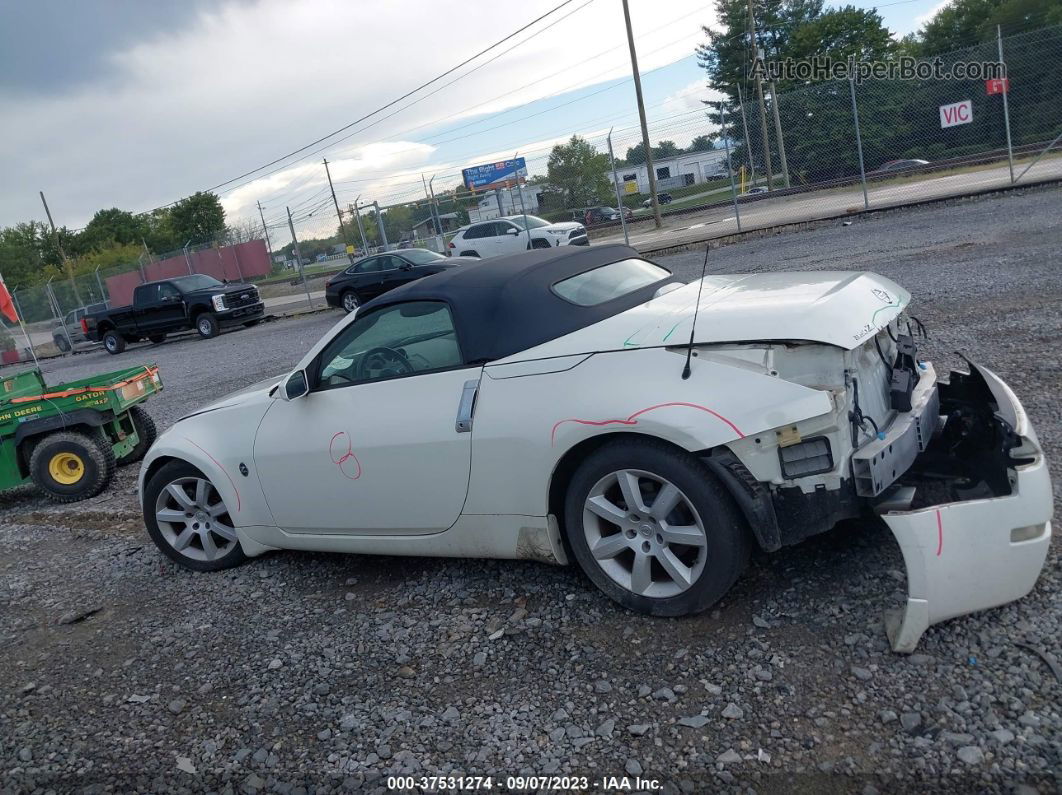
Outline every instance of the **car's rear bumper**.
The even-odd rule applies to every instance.
[[[1051,483],[1043,451],[1021,404],[1009,387],[990,370],[975,365],[972,369],[983,378],[996,406],[996,415],[1004,420],[1020,439],[1020,445],[1009,453],[1012,460],[1019,462],[1009,469],[1010,495],[931,505],[917,510],[884,513],[882,517],[900,545],[907,571],[908,597],[904,607],[886,614],[886,628],[894,651],[911,652],[928,626],[957,616],[995,607],[1025,596],[1033,588],[1043,566],[1050,544],[1053,503]]]

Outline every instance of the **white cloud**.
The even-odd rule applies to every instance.
[[[915,30],[919,30],[927,23],[938,13],[953,2],[953,0],[944,0],[923,14],[916,17],[915,20]]]
[[[210,187],[275,158],[386,103],[555,5],[555,0],[527,0],[517,6],[461,0],[399,0],[367,6],[343,0],[260,0],[230,4],[200,15],[181,31],[163,34],[110,55],[117,77],[79,87],[61,96],[4,99],[6,123],[0,137],[0,164],[8,187],[0,197],[0,225],[40,215],[36,190],[44,189],[60,224],[82,226],[97,208],[116,206],[142,211]],[[248,215],[259,199],[273,209],[318,190],[323,173],[319,158],[328,155],[336,182],[365,179],[353,188],[369,193],[419,181],[420,169],[459,170],[461,163],[432,163],[435,142],[418,141],[431,126],[452,118],[473,119],[562,91],[630,74],[624,27],[618,3],[597,0],[494,62],[390,118],[373,117],[371,126],[340,144],[224,194],[225,207],[233,215]],[[702,0],[671,0],[665,5],[635,0],[631,3],[643,73],[690,54],[713,15]],[[519,136],[521,125],[479,138],[486,150]],[[558,112],[558,119],[577,118],[575,107]],[[580,66],[578,62],[604,51],[602,56]]]

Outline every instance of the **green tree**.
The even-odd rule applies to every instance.
[[[680,154],[682,150],[676,145],[674,141],[669,140],[659,141],[657,146],[653,148],[653,157],[659,159],[674,157]]]
[[[212,193],[198,192],[178,202],[169,210],[169,220],[176,239],[181,239],[177,246],[183,246],[186,241],[197,243],[211,242],[225,234],[226,227],[224,210],[218,197]]]
[[[646,160],[644,144],[640,142],[634,146],[628,148],[624,161],[627,165],[634,166],[644,164]]]
[[[127,245],[132,244],[141,245],[142,239],[147,235],[148,227],[144,217],[116,208],[97,211],[78,237],[78,250],[83,251],[99,250],[114,245]]]
[[[784,57],[805,60],[824,53],[834,60],[845,60],[849,58],[865,61],[879,61],[888,59],[896,53],[898,47],[877,11],[860,9],[853,6],[847,6],[837,9],[833,9],[803,24],[792,33]]]
[[[707,151],[712,151],[715,147],[715,142],[719,137],[718,133],[712,133],[697,136],[693,138],[690,144],[685,151],[691,153]]]
[[[610,184],[606,176],[608,168],[608,158],[584,139],[574,135],[567,144],[554,146],[547,161],[547,181],[563,193],[566,207],[576,207],[593,204],[605,200],[610,191]]]

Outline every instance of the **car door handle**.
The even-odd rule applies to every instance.
[[[472,428],[476,395],[478,390],[479,380],[469,380],[464,383],[458,409],[455,427],[456,433],[466,433],[471,432]]]

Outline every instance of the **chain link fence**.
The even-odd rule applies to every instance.
[[[701,116],[649,124],[653,142],[692,140],[695,126],[703,134],[718,133],[721,146],[703,157],[715,157],[720,166],[710,171],[690,152],[666,158],[654,153],[658,193],[666,226],[681,231],[684,224],[710,227],[714,235],[904,204],[1062,176],[1062,116],[1058,88],[1062,80],[1062,26],[1050,26],[931,58],[937,76],[920,79],[826,80],[772,94],[770,81],[765,80],[762,117],[753,82],[741,89],[742,102],[725,103]],[[646,167],[618,161],[619,200],[635,212],[631,233],[644,231],[650,216]],[[621,224],[614,220],[592,226],[595,241],[615,239]],[[618,160],[625,147],[640,145],[640,134],[628,132],[613,141]],[[992,79],[992,64],[1004,63],[1006,79]],[[963,69],[975,76],[955,78]]]

